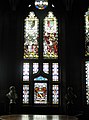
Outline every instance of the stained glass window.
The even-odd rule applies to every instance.
[[[86,59],[89,55],[89,7],[88,10],[85,14],[85,57]],[[85,62],[85,67],[86,81],[86,103],[89,104],[89,61],[88,58]]]
[[[23,63],[23,81],[29,81],[29,63]]]
[[[39,105],[41,106],[54,105],[54,106],[59,104],[59,83],[60,79],[59,70],[60,68],[59,63],[58,52],[59,54],[58,41],[58,23],[57,19],[51,11],[49,12],[42,18],[37,14],[37,10],[35,14],[35,12],[29,12],[28,16],[25,18],[24,23],[24,43],[23,62],[23,78],[22,82],[23,86],[23,104],[27,104],[31,105],[33,104],[38,106]],[[48,4],[48,0],[35,0],[35,5],[38,9],[42,9],[41,10],[46,8]]]
[[[34,12],[30,12],[28,16],[27,16],[25,20],[24,31],[24,59],[33,59],[31,58],[36,59],[40,56],[38,56],[38,51],[39,47],[38,44],[39,34],[38,29],[39,21],[37,17],[35,16]]]
[[[43,69],[44,73],[49,74],[49,63],[43,63]]]
[[[23,85],[23,102],[24,104],[28,104],[29,102],[29,85]]]
[[[89,7],[88,10],[85,14],[85,36],[86,34],[85,43],[85,56],[89,56]]]
[[[86,96],[87,104],[89,104],[89,61],[87,61],[85,62],[86,72]]]
[[[59,73],[58,68],[58,63],[52,63],[52,81],[58,81],[58,71]]]
[[[39,64],[37,63],[33,63],[33,74],[37,73],[39,69]]]
[[[57,85],[52,85],[52,103],[54,104],[58,104],[59,102],[59,86]]]
[[[48,5],[48,0],[35,0],[35,6],[36,8],[41,10],[45,9]]]
[[[47,104],[47,83],[34,83],[34,103],[39,104]]]
[[[58,25],[56,17],[53,15],[53,12],[48,12],[48,14],[46,18],[45,16],[44,23],[44,33],[43,40],[44,38],[43,43],[43,56],[46,60],[47,57],[49,59],[52,58],[50,59],[54,58],[54,59],[58,58]]]

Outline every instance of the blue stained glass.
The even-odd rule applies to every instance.
[[[47,81],[48,79],[42,76],[40,76],[36,78],[35,77],[34,81]]]
[[[48,0],[35,0],[35,6],[36,8],[41,10],[45,9],[48,5]]]

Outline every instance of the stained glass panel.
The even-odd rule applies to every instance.
[[[44,23],[44,29],[43,44],[43,56],[46,60],[46,58],[51,59],[49,58],[53,59],[51,58],[55,59],[58,58],[58,23],[56,18],[53,14],[52,12],[48,12],[48,14],[46,18],[45,16]]]
[[[44,73],[49,74],[49,63],[43,63],[43,69]]]
[[[23,85],[23,104],[28,104],[29,102],[29,85]]]
[[[47,83],[34,83],[34,103],[37,104],[47,104]]]
[[[39,70],[39,64],[37,63],[33,63],[33,74],[37,73]]]
[[[52,85],[52,104],[58,104],[59,102],[59,86],[57,85]]]
[[[52,81],[58,81],[58,63],[52,63]]]
[[[42,76],[38,76],[40,77],[34,78],[34,81],[47,81],[48,79]]]
[[[38,42],[39,37],[38,28],[39,20],[38,19],[35,15],[34,12],[30,12],[28,16],[27,16],[25,20],[24,31],[24,59],[33,59],[31,58],[36,59],[38,58],[38,47],[39,49]]]
[[[87,61],[85,62],[86,72],[86,94],[87,104],[89,104],[89,61]]]
[[[36,8],[41,10],[45,9],[48,5],[48,0],[35,0],[35,6]]]
[[[23,81],[29,81],[29,63],[23,63]]]
[[[85,36],[86,34],[85,43],[85,56],[89,56],[89,7],[88,10],[85,14]]]

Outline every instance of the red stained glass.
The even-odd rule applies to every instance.
[[[48,59],[53,58],[55,59],[58,58],[58,31],[57,27],[58,29],[57,22],[56,16],[55,18],[52,12],[49,12],[47,17],[45,17],[44,22],[44,34],[43,39],[44,37],[43,46],[43,57],[46,58],[50,58]]]

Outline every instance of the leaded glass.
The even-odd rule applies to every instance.
[[[59,64],[57,63],[58,59],[58,23],[57,19],[54,15],[53,12],[50,11],[45,18],[41,18],[41,22],[43,22],[43,26],[39,26],[39,20],[36,16],[34,12],[29,12],[28,16],[25,18],[24,25],[24,53],[23,57],[24,61],[23,65],[22,74],[23,78],[22,82],[23,86],[22,85],[23,91],[22,96],[23,94],[23,101],[22,99],[23,104],[27,104],[31,103],[36,104],[46,105],[49,101],[50,106],[52,104],[56,105],[59,104],[59,80]],[[35,4],[36,8],[43,10],[44,9],[48,6],[48,0],[35,0]],[[28,94],[31,93],[30,95]],[[40,27],[40,31],[39,29]],[[40,36],[39,34],[40,32]],[[30,96],[30,100],[29,98]],[[44,119],[46,119],[45,117]],[[36,13],[37,15],[37,12]],[[44,31],[41,31],[42,30]],[[30,83],[32,84],[29,84]]]
[[[89,61],[87,61],[85,62],[86,72],[86,96],[87,104],[89,104]]]
[[[23,85],[23,104],[28,104],[29,102],[29,85]]]
[[[39,69],[39,64],[37,63],[33,63],[33,74],[37,73]]]
[[[52,104],[58,104],[59,102],[59,86],[57,85],[52,85]]]
[[[58,63],[52,63],[52,81],[58,81]]]
[[[43,69],[44,73],[49,74],[49,63],[43,63]]]
[[[45,16],[44,23],[44,29],[43,44],[43,55],[44,59],[48,58],[48,59],[52,58],[51,59],[53,58],[54,59],[58,58],[58,24],[57,19],[53,14],[53,12],[48,12],[48,14],[46,18]]]
[[[47,104],[47,83],[34,83],[34,104]]]
[[[85,43],[85,56],[89,56],[89,7],[88,10],[85,14],[85,36],[86,34]]]
[[[45,9],[48,5],[48,0],[35,0],[35,6],[36,8],[41,10]]]
[[[29,63],[23,63],[23,81],[29,81]]]
[[[47,81],[48,79],[42,76],[38,76],[40,77],[34,78],[34,81]]]
[[[38,58],[38,47],[39,49],[38,42],[39,37],[38,28],[39,20],[38,19],[35,15],[34,12],[30,12],[28,16],[27,16],[25,20],[24,31],[24,59],[33,59],[31,58],[36,59]]]

